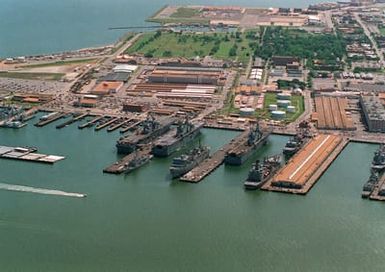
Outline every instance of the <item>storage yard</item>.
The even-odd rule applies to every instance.
[[[315,107],[316,111],[312,118],[316,121],[318,129],[346,130],[354,130],[355,128],[352,119],[348,116],[346,112],[347,106],[347,98],[340,97],[322,96],[316,96],[314,100],[315,100]]]

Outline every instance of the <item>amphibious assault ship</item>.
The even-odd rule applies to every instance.
[[[173,178],[179,177],[183,175],[191,170],[210,156],[210,151],[209,147],[205,146],[200,146],[193,149],[189,152],[173,159],[172,163],[169,169],[172,177]]]
[[[244,183],[244,185],[245,189],[250,190],[255,190],[259,188],[273,176],[278,170],[280,168],[282,159],[280,155],[276,155],[274,156],[268,157],[263,160],[263,163],[258,160],[254,163],[252,168],[249,172],[249,174],[247,179]]]
[[[164,119],[157,122],[152,115],[149,115],[146,120],[142,124],[142,128],[135,134],[127,137],[123,137],[118,140],[116,146],[119,154],[129,154],[133,152],[138,146],[149,143],[151,141],[170,130],[171,125],[175,122],[173,118]]]
[[[234,148],[229,151],[225,156],[225,161],[224,159],[225,164],[232,165],[241,165],[251,156],[252,156],[255,151],[267,142],[268,137],[270,134],[270,132],[261,132],[260,128],[258,123],[254,129],[250,129],[249,134],[245,137],[241,139],[238,143],[234,143]]]
[[[202,127],[203,127],[203,123],[192,123],[187,119],[183,122],[179,122],[176,128],[172,129],[161,137],[161,138],[156,141],[152,149],[152,155],[159,157],[164,157],[168,156],[174,152],[179,148],[185,144],[190,142],[196,138],[199,134]]]
[[[379,177],[378,173],[377,173],[373,170],[371,170],[371,174],[367,182],[364,184],[362,193],[362,197],[364,198],[368,198],[375,188],[379,181]]]
[[[383,172],[381,171],[385,170],[385,145],[383,144],[381,144],[379,148],[375,153],[373,159],[371,167],[371,169],[378,172]]]

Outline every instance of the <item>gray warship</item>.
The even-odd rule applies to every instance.
[[[190,122],[187,117],[184,122],[180,121],[177,126],[177,127],[172,129],[165,134],[156,141],[152,149],[152,154],[157,157],[166,157],[176,151],[182,146],[194,140],[200,133],[201,129],[203,126],[203,122],[194,122],[196,123]]]
[[[371,174],[367,182],[364,184],[362,193],[362,197],[364,198],[368,198],[375,188],[379,181],[379,176],[377,172],[373,170],[371,170]]]
[[[381,144],[379,148],[375,153],[373,159],[371,167],[371,169],[377,172],[383,172],[381,171],[385,170],[385,145],[383,144]]]
[[[307,140],[311,138],[309,127],[308,123],[305,121],[300,123],[298,128],[297,129],[297,134],[290,138],[283,149],[283,153],[287,159],[288,158],[291,157],[301,149],[307,141]]]
[[[147,163],[151,160],[153,156],[151,154],[147,154],[145,155],[140,155],[136,156],[129,162],[125,164],[123,169],[123,173],[127,174],[137,169]]]
[[[225,161],[224,159],[225,164],[232,165],[241,165],[254,154],[254,152],[267,142],[270,132],[261,132],[259,124],[257,124],[254,129],[250,129],[249,133],[246,137],[242,138],[240,142],[234,144],[235,147],[228,152],[225,156]]]
[[[119,154],[128,154],[132,153],[135,149],[141,145],[146,144],[163,134],[170,130],[171,126],[174,122],[174,118],[169,118],[158,121],[150,114],[142,124],[141,128],[136,134],[125,137],[121,137],[117,142],[116,146]]]
[[[171,165],[169,169],[172,177],[173,178],[179,177],[185,174],[191,170],[210,156],[210,148],[206,146],[203,146],[199,145],[199,146],[193,149],[187,153],[173,159]]]
[[[268,157],[261,162],[258,160],[254,163],[252,168],[249,172],[248,178],[244,183],[245,189],[250,190],[255,190],[259,188],[273,176],[277,172],[281,165],[282,158],[279,154],[274,156]]]

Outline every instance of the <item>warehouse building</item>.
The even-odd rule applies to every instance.
[[[158,67],[150,73],[147,80],[151,83],[167,83],[190,84],[198,84],[221,85],[222,83],[222,69],[204,68],[199,68],[185,67],[181,68],[173,67]]]
[[[385,109],[378,96],[371,95],[369,96],[360,96],[360,102],[365,118],[366,123],[370,132],[385,132]]]

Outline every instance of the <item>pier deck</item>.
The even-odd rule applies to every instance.
[[[122,174],[124,171],[124,166],[135,158],[135,156],[138,156],[149,155],[151,151],[152,146],[150,145],[148,145],[143,148],[144,149],[139,150],[137,154],[133,153],[130,154],[126,156],[122,159],[105,168],[103,171],[104,173],[115,174]]]
[[[78,126],[79,129],[84,129],[82,128],[90,127],[97,123],[99,121],[105,117],[102,116],[96,116],[95,118],[90,121],[87,122]]]
[[[243,138],[247,137],[249,131],[245,131],[239,135],[230,142],[217,151],[209,158],[205,160],[200,164],[180,178],[181,181],[193,183],[197,183],[202,180],[223,163],[226,153],[233,149],[238,142]]]
[[[375,187],[373,191],[370,195],[369,198],[370,200],[385,201],[385,175],[382,175],[378,183]]]
[[[305,145],[303,149],[298,152],[277,174],[261,188],[264,190],[300,194],[306,194],[331,164],[344,148],[347,144],[348,140],[340,136],[334,135],[320,134],[312,139]]]
[[[56,115],[52,116],[52,117],[45,120],[42,120],[35,124],[35,126],[40,127],[42,127],[56,121],[65,117],[66,115],[67,117],[67,113],[59,113]]]
[[[110,118],[112,119],[108,121],[95,127],[96,132],[97,131],[102,129],[114,123],[118,120],[119,120],[119,117],[114,117],[116,118]]]
[[[66,121],[63,123],[56,126],[57,129],[60,129],[72,124],[83,119],[87,116],[88,116],[88,113],[84,113],[86,114],[81,114],[76,116],[74,115],[71,119]]]
[[[65,157],[61,156],[49,155],[34,153],[38,150],[35,148],[13,147],[4,146],[0,146],[0,158],[18,160],[45,163],[52,164],[58,161],[65,159]]]

